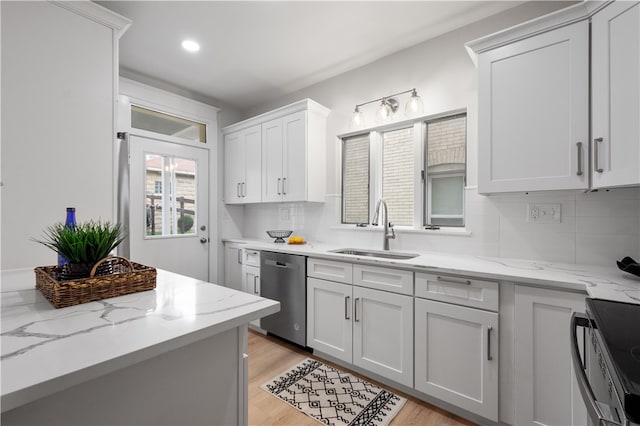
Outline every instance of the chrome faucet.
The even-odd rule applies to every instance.
[[[388,215],[388,210],[386,202],[384,199],[380,199],[376,205],[374,217],[372,223],[373,226],[377,226],[380,210],[380,206],[382,205],[384,212],[384,224],[383,247],[384,250],[389,250],[389,239],[395,239],[396,235],[394,230],[393,225],[389,220]]]

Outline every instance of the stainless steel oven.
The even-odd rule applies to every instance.
[[[596,426],[615,425],[640,425],[640,304],[633,304],[587,298],[585,314],[576,313],[572,316],[571,327],[571,353],[581,395],[587,409],[590,425]],[[577,338],[579,331],[584,334],[582,357]]]

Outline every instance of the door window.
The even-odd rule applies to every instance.
[[[145,152],[145,204],[146,238],[182,235],[196,236],[197,218],[196,212],[197,198],[197,164],[195,160],[171,156]]]

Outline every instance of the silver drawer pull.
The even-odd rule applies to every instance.
[[[594,140],[594,170],[599,173],[603,173],[603,169],[600,167],[599,162],[600,164],[599,157],[599,144],[603,142],[603,138],[597,138],[595,139]]]
[[[582,176],[583,174],[582,165],[583,161],[582,156],[583,155],[582,148],[582,142],[577,142],[577,160],[578,162],[577,167],[577,171],[576,175],[578,176]]]
[[[450,277],[445,277],[437,276],[437,280],[443,282],[453,283],[458,284],[471,285],[471,280],[459,279],[454,278]]]
[[[357,308],[358,302],[360,298],[355,298],[354,303],[354,322],[359,322],[358,318],[357,317]]]
[[[492,326],[488,326],[487,329],[487,360],[491,361],[492,360],[493,360],[491,353],[491,336]]]
[[[348,302],[350,298],[350,296],[345,296],[345,319],[350,319],[350,317],[348,315]]]

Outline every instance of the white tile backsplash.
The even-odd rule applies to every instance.
[[[472,235],[438,235],[433,233],[405,232],[399,231],[396,239],[390,242],[391,249],[401,251],[417,250],[529,259],[584,264],[615,265],[615,261],[627,255],[640,260],[640,188],[613,189],[587,193],[568,191],[548,191],[536,193],[518,193],[489,196],[479,195],[475,188],[468,188],[465,194],[466,228]],[[339,196],[329,195],[324,203],[291,203],[246,205],[244,209],[242,234],[246,237],[268,240],[265,229],[290,229],[309,240],[351,247],[382,248],[382,232],[340,226],[341,201]],[[562,211],[561,223],[527,223],[527,203],[560,203]],[[289,220],[283,220],[280,214],[282,208],[288,209]]]

